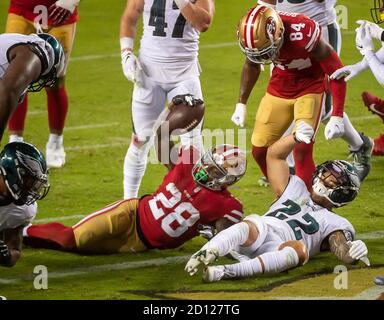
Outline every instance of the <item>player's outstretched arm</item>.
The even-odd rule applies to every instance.
[[[288,164],[286,160],[288,156],[292,151],[295,144],[302,142],[308,144],[310,143],[314,134],[313,128],[305,122],[301,121],[297,124],[295,133],[286,137],[280,139],[268,148],[267,157],[267,163],[268,179],[274,192],[275,192],[276,197],[280,197],[286,188],[286,187],[289,182],[290,173]]]
[[[328,238],[329,247],[330,251],[334,253],[337,258],[344,263],[351,264],[355,263],[360,260],[369,266],[370,264],[368,257],[368,250],[364,242],[360,240],[352,241],[352,236],[349,236],[350,232],[346,231],[346,235],[343,231],[334,231]]]
[[[0,232],[0,266],[10,267],[14,266],[20,257],[21,256],[22,238],[22,233],[23,227],[18,227],[20,228],[4,230],[3,232]]]
[[[42,67],[41,62],[37,55],[32,52],[27,45],[21,45],[9,50],[9,56],[10,64],[2,80],[0,80],[0,140],[1,140],[9,118],[12,113],[18,104],[20,98],[29,85],[30,84],[38,79],[40,75]]]
[[[196,29],[201,32],[207,31],[211,24],[214,16],[215,10],[214,0],[174,0],[181,12],[184,17],[188,22],[190,24]]]

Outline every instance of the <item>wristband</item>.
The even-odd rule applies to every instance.
[[[180,11],[184,8],[186,8],[184,7],[190,3],[190,1],[188,0],[174,0],[174,1],[178,7]]]
[[[127,37],[124,37],[120,38],[120,45],[121,51],[123,51],[127,49],[133,50],[134,40],[133,38]]]

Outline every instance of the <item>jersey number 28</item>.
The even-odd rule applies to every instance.
[[[171,193],[171,197],[168,198],[162,193],[157,194],[153,199],[149,201],[149,204],[154,217],[157,220],[163,217],[161,224],[162,229],[171,237],[178,237],[188,230],[188,228],[194,225],[200,219],[200,212],[189,202],[181,202],[182,197],[182,193],[179,191],[174,183],[170,183],[166,186],[166,190]],[[162,208],[157,207],[157,201],[161,202],[162,206],[169,209],[173,208],[173,212],[166,215]],[[174,228],[171,226],[177,226],[178,226]]]

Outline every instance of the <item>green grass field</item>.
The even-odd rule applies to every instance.
[[[255,299],[298,296],[303,297],[355,297],[373,286],[372,279],[375,274],[384,274],[383,233],[377,233],[375,238],[367,240],[372,265],[371,269],[362,269],[361,265],[351,267],[349,290],[334,290],[332,270],[339,262],[330,254],[321,254],[302,268],[277,275],[204,285],[199,276],[191,277],[184,272],[185,260],[203,244],[203,239],[197,237],[177,250],[153,251],[134,255],[84,256],[45,250],[24,249],[22,258],[13,269],[0,268],[0,295],[12,299],[156,299],[160,298],[179,299]],[[120,65],[118,33],[120,17],[126,0],[92,0],[81,3],[76,39],[68,74],[67,84],[70,100],[70,106],[64,140],[67,153],[67,163],[62,170],[51,170],[51,190],[47,198],[39,203],[38,221],[58,220],[70,225],[78,221],[79,217],[96,210],[122,197],[122,176],[123,162],[131,131],[130,108],[132,85],[125,80]],[[233,128],[230,118],[238,96],[240,73],[244,59],[236,43],[236,22],[255,1],[237,0],[216,1],[216,15],[211,29],[201,36],[200,62],[203,69],[201,78],[206,107],[206,128]],[[371,174],[363,185],[358,199],[352,204],[336,211],[351,221],[360,235],[384,230],[384,158],[374,158]],[[364,89],[380,95],[382,90],[370,73],[366,72],[349,83],[346,109],[357,129],[375,138],[383,129],[383,124],[363,107],[360,96]],[[259,187],[256,181],[261,174],[249,154],[249,165],[246,177],[231,191],[243,201],[247,213],[264,213],[273,197],[270,189]],[[25,138],[44,150],[48,135],[45,93],[30,95],[29,115],[27,119]],[[355,21],[360,18],[369,19],[369,4],[343,0],[338,3],[348,6],[348,29],[343,30],[343,42],[342,59],[346,65],[361,59],[355,47]],[[321,162],[327,159],[347,159],[347,145],[342,141],[324,141],[322,125],[314,151],[316,161]],[[264,72],[249,102],[249,114],[247,122],[247,146],[249,150],[254,116],[258,103],[264,93],[269,73]],[[142,194],[152,192],[161,182],[165,169],[160,165],[149,165],[141,189]],[[49,290],[35,290],[33,284],[33,270],[36,265],[45,265],[49,272]],[[0,29],[4,31],[8,1],[0,1]]]

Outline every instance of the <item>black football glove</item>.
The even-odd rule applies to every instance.
[[[172,100],[172,103],[175,105],[182,104],[187,105],[191,107],[205,103],[201,99],[197,99],[191,94],[184,94],[183,95],[179,95],[175,96]]]
[[[8,247],[4,242],[3,240],[0,240],[0,265],[2,265],[6,266],[10,265],[11,261],[11,255],[10,251]]]

